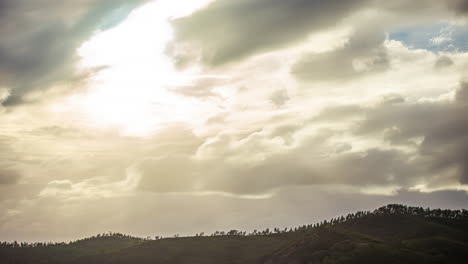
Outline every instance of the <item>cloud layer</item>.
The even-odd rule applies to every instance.
[[[317,1],[293,0],[288,2],[276,0],[263,0],[251,1],[243,0],[241,1],[216,1],[207,7],[191,16],[179,19],[173,22],[176,29],[177,42],[187,42],[194,43],[196,49],[200,51],[201,60],[210,65],[217,65],[240,59],[255,53],[284,46],[292,42],[303,40],[313,31],[323,30],[332,26],[355,10],[370,2],[366,0],[336,1]]]
[[[9,239],[69,239],[111,229],[140,235],[200,232],[226,228],[258,228],[267,225],[293,225],[316,221],[358,209],[369,209],[388,202],[400,202],[414,205],[458,207],[466,205],[468,186],[468,54],[466,23],[467,1],[455,0],[382,1],[378,0],[328,1],[302,0],[228,0],[200,1],[199,7],[185,10],[183,1],[98,1],[13,0],[0,2],[0,31],[0,59],[0,236]],[[100,222],[90,220],[88,215],[96,215]],[[78,52],[85,42],[86,52]]]

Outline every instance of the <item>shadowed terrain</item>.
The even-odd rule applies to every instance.
[[[311,225],[282,230],[276,228],[272,230],[256,231],[250,233],[234,230],[226,232],[217,232],[206,236],[202,234],[192,237],[181,237],[146,239],[138,238],[115,233],[104,234],[68,243],[1,243],[0,254],[1,263],[71,263],[78,264],[119,263],[123,264],[132,263],[243,263],[409,263],[465,263],[468,258],[468,210],[434,210],[398,205],[387,205],[371,212],[363,211]]]

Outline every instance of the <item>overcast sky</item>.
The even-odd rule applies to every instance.
[[[356,210],[371,209],[389,203],[452,208],[468,207],[468,0],[287,0],[155,0],[39,0],[0,0],[0,240],[69,240],[109,231],[145,236],[180,234],[189,235],[204,231],[293,226],[312,223]]]

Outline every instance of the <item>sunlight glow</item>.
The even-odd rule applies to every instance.
[[[172,29],[168,20],[187,15],[206,4],[210,0],[187,1],[162,0],[150,3],[134,11],[125,21],[115,28],[103,32],[99,32],[79,48],[78,54],[81,58],[81,67],[85,70],[101,68],[94,76],[89,88],[86,92],[72,96],[67,104],[78,110],[96,126],[105,127],[118,127],[124,135],[141,136],[150,134],[160,126],[166,123],[175,122],[195,122],[210,106],[198,100],[181,96],[170,91],[171,87],[190,84],[194,80],[200,78],[194,71],[188,72],[178,72],[170,59],[165,54],[166,45],[173,37]]]

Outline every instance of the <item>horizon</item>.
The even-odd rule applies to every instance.
[[[401,204],[386,204],[388,205],[381,206],[372,210],[360,210],[326,219],[312,223],[304,223],[296,226],[276,227],[264,227],[261,229],[246,230],[229,228],[225,230],[219,230],[208,232],[201,231],[194,234],[182,234],[177,233],[166,236],[157,235],[135,236],[135,235],[112,231],[108,231],[67,241],[52,241],[48,240],[38,241],[19,241],[15,240],[11,241],[0,241],[0,243],[5,243],[3,242],[12,243],[17,242],[18,244],[25,243],[31,244],[40,243],[60,243],[71,244],[89,239],[92,239],[104,237],[120,237],[134,239],[138,239],[144,241],[153,241],[163,239],[172,239],[185,238],[204,237],[231,236],[228,231],[234,231],[238,232],[233,236],[253,236],[270,235],[293,232],[298,232],[301,228],[312,229],[317,228],[324,225],[331,224],[333,225],[333,220],[346,219],[342,221],[348,221],[348,217],[352,218],[354,217],[361,218],[357,216],[360,212],[364,216],[369,215],[373,215],[379,212],[379,210],[397,206],[402,206],[411,209],[419,208],[430,211],[440,209],[444,210],[457,211],[464,213],[468,211],[468,209],[463,208],[457,209],[436,208],[412,206]],[[395,214],[398,215],[399,213],[392,212],[391,214]],[[263,234],[263,230],[268,233]]]
[[[298,226],[362,210],[372,210],[387,203],[436,208],[461,209],[468,205],[468,19],[468,1],[464,0],[346,0],[195,0],[191,1],[175,0],[46,0],[40,1],[0,0],[0,110],[0,241],[70,241],[111,230],[136,236],[207,233],[231,229],[243,230]]]

